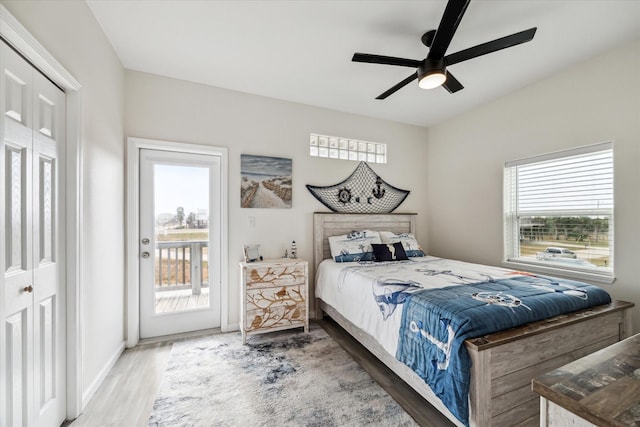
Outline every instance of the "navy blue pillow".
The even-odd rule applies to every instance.
[[[378,244],[371,244],[373,250],[374,256],[376,262],[391,261],[395,261],[408,260],[408,258],[401,242],[385,244],[386,243]]]

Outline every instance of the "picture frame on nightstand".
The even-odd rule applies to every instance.
[[[244,245],[243,249],[244,253],[244,258],[245,262],[254,262],[263,260],[263,258],[260,252],[260,245]]]

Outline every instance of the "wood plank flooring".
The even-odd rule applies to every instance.
[[[166,367],[173,342],[220,332],[216,330],[208,330],[195,333],[144,341],[134,348],[125,351],[85,409],[82,415],[75,420],[65,422],[64,426],[81,427],[100,427],[104,426],[125,427],[147,426],[152,407]],[[422,427],[448,427],[454,425],[415,392],[334,322],[327,318],[318,322],[337,343],[346,350]]]
[[[166,291],[156,292],[156,302],[155,309],[156,313],[168,313],[178,311],[182,311],[206,307],[209,306],[209,288],[203,288],[200,295],[193,295],[191,289],[171,291]]]
[[[113,426],[146,426],[169,356],[172,344],[168,342],[151,344],[139,346],[126,350],[117,362],[81,415],[75,420],[66,422],[63,426],[84,427]]]

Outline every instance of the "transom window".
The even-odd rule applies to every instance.
[[[387,163],[387,149],[386,144],[380,143],[356,140],[332,136],[315,134],[310,134],[310,156],[357,161],[364,161],[370,163]]]
[[[505,259],[509,261],[533,264],[565,271],[612,277],[614,264],[613,247],[613,216],[614,204],[613,143],[607,142],[555,153],[507,162],[504,169]]]

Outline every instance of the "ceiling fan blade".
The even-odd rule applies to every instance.
[[[417,79],[417,72],[414,72],[414,73],[402,81],[392,87],[377,97],[375,98],[381,100],[382,100],[386,98],[397,91],[413,81],[413,80]]]
[[[381,64],[402,66],[416,68],[420,65],[420,61],[409,59],[370,54],[358,53],[354,53],[351,61],[355,62],[374,63]]]
[[[454,93],[464,88],[464,86],[447,70],[445,83],[443,83],[442,87],[446,89],[449,93]]]
[[[465,12],[470,0],[449,0],[446,7],[440,23],[437,30],[428,55],[428,59],[439,59],[443,58],[450,43]]]
[[[458,52],[445,56],[445,62],[448,66],[477,57],[530,41],[532,40],[537,29],[536,27],[529,29],[485,43]]]

